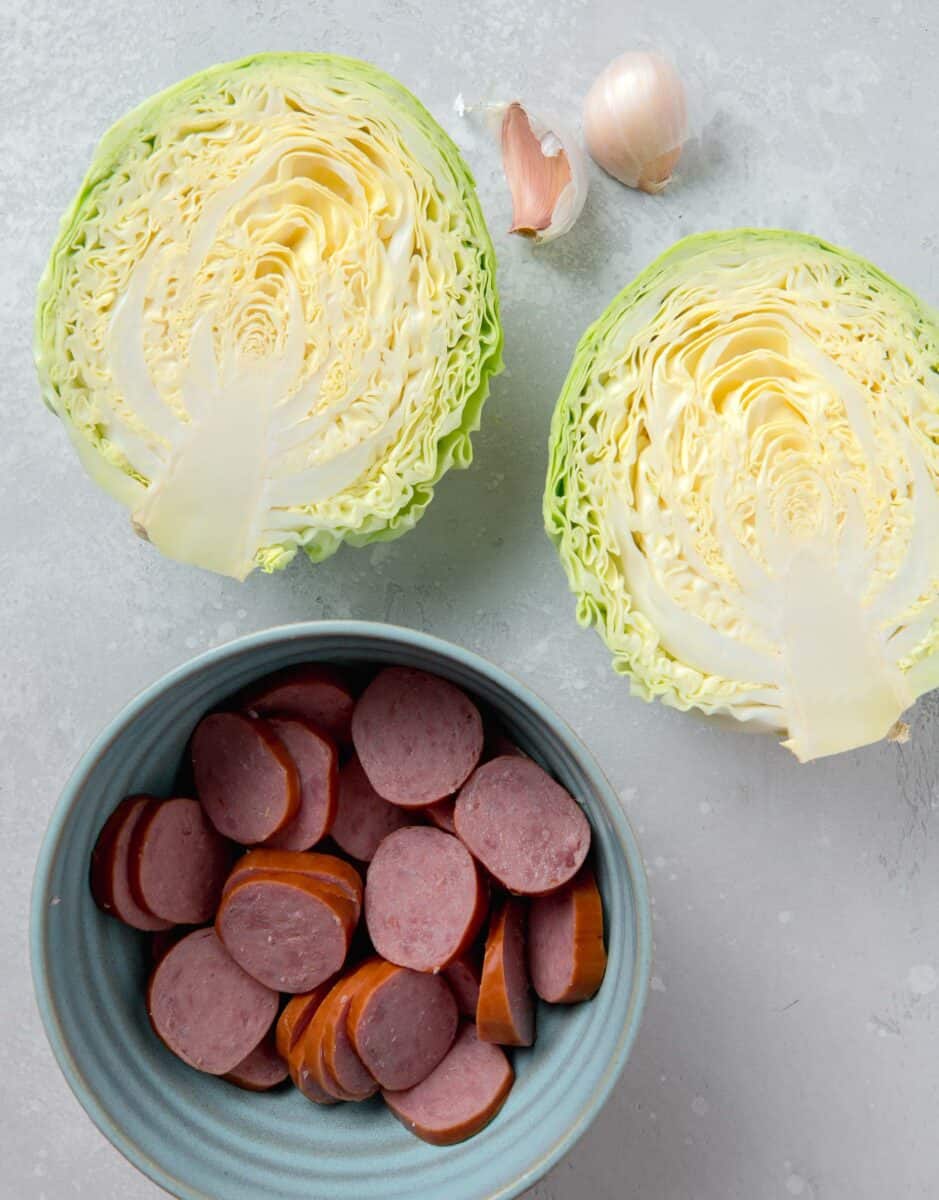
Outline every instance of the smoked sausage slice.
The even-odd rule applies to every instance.
[[[277,1050],[273,1037],[269,1032],[254,1050],[224,1076],[227,1081],[244,1090],[256,1092],[268,1091],[284,1082],[289,1077],[286,1063]]]
[[[370,973],[363,966],[336,985],[324,1005],[326,1014],[323,1042],[323,1062],[340,1088],[357,1100],[364,1100],[375,1094],[379,1085],[360,1059],[348,1033],[348,1016],[352,1001],[359,987]]]
[[[592,870],[588,863],[570,884],[552,895],[537,898],[532,902],[529,927],[529,961],[533,985],[538,995],[548,1003],[574,1003],[591,998],[600,987],[605,973],[607,958],[604,943],[603,903]]]
[[[128,857],[128,877],[131,891],[139,907],[175,924],[199,925],[214,917],[231,862],[231,847],[215,830],[198,801],[184,797],[165,800],[152,800],[142,811],[132,832]]]
[[[514,1082],[514,1073],[505,1053],[499,1046],[479,1040],[474,1024],[465,1022],[450,1051],[438,1066],[420,1083],[407,1090],[383,1090],[383,1098],[394,1115],[416,1136],[434,1145],[451,1145],[465,1140],[482,1130],[502,1108]]]
[[[365,895],[365,914],[369,934],[378,953],[390,961],[419,971],[437,972],[445,968],[468,948],[478,932],[487,910],[487,893],[471,855],[458,839],[433,827],[412,827],[394,832],[383,841],[368,868]]]
[[[474,954],[468,953],[461,956],[442,971],[454,994],[460,1013],[475,1020],[479,996],[481,972]]]
[[[382,1087],[399,1090],[411,1087],[427,1076],[446,1054],[456,1034],[458,1019],[456,1002],[443,977],[414,972],[387,962],[380,961],[369,966],[355,992],[348,1016],[347,1027],[353,1046],[365,1067]]]
[[[131,891],[129,879],[129,855],[131,839],[136,825],[152,798],[148,796],[129,796],[120,802],[102,827],[92,854],[90,878],[92,893],[97,904],[102,910],[138,930],[153,932],[170,930],[172,922],[159,917],[141,907],[136,901]]]
[[[337,795],[337,756],[335,744],[311,723],[297,718],[278,718],[269,718],[266,723],[286,749],[296,766],[299,778],[299,809],[291,821],[265,842],[266,846],[296,851],[306,851],[329,833],[336,813]]]
[[[548,893],[570,881],[582,865],[590,847],[590,826],[582,810],[570,795],[535,762],[521,757],[501,756],[479,767],[459,793],[455,810],[455,823],[458,836],[489,872],[510,892],[533,895]]]
[[[147,1009],[154,1031],[170,1050],[192,1067],[210,1074],[223,1075],[231,1071],[251,1053],[271,1027],[277,1014],[279,995],[243,971],[232,958],[211,928],[203,928],[189,934],[167,952],[153,971],[147,993]]]
[[[481,1041],[510,1046],[531,1046],[534,1041],[534,1008],[528,974],[525,944],[527,913],[524,901],[507,897],[493,916],[487,938],[476,1015],[477,1035]]]
[[[332,838],[342,850],[356,860],[367,862],[371,860],[382,840],[397,829],[413,824],[415,817],[409,810],[383,799],[371,785],[357,757],[353,755],[339,771],[338,802],[336,816],[331,829]]]
[[[341,745],[347,745],[350,740],[350,728],[355,699],[354,693],[346,674],[329,664],[305,664],[285,669],[264,679],[241,696],[240,706],[245,712],[264,717],[274,715],[300,718],[313,723]]]
[[[286,1005],[278,1018],[275,1031],[276,1046],[279,1054],[286,1060],[309,1024],[318,1008],[333,986],[334,980],[329,979],[311,991],[294,995]]]
[[[307,992],[337,972],[345,962],[356,920],[353,902],[335,885],[302,875],[255,872],[226,889],[216,918],[215,929],[230,954],[247,973],[270,988],[290,993]]]
[[[211,822],[222,835],[245,846],[265,841],[291,822],[299,808],[300,788],[298,771],[286,748],[264,722],[236,713],[211,713],[199,723],[192,738],[191,752],[196,790]]]
[[[433,675],[412,668],[392,667],[382,670],[361,695],[352,717],[352,737],[357,755],[374,789],[388,801],[407,807],[422,807],[452,794],[466,780],[480,759],[483,747],[483,725],[478,709],[458,687]]]
[[[237,883],[255,874],[297,874],[332,884],[342,890],[353,903],[356,922],[360,915],[363,896],[363,886],[361,876],[352,865],[334,855],[317,852],[301,852],[260,848],[250,851],[237,861],[226,881],[225,890],[229,890]]]

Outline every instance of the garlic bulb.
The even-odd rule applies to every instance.
[[[628,52],[613,60],[600,74],[589,91],[584,104],[584,130],[589,153],[603,169],[626,185],[651,193],[659,192],[668,184],[687,135],[687,115],[684,86],[674,67],[658,55],[646,52]]]
[[[582,211],[587,196],[588,182],[586,157],[575,139],[556,123],[549,123],[536,116],[518,101],[490,108],[491,113],[501,113],[500,131],[504,170],[512,196],[513,220],[509,232],[531,237],[537,243],[549,242],[570,230]]]

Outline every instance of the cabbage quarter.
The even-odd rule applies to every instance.
[[[286,565],[300,546],[316,562],[345,542],[355,545],[396,536],[411,528],[431,501],[434,485],[450,466],[467,466],[489,379],[502,365],[493,250],[468,170],[451,141],[409,91],[367,64],[327,55],[271,54],[212,68],[160,94],[126,116],[103,139],[62,227],[40,286],[35,352],[46,404],[64,420],[87,472],[131,511],[134,527],[166,555],[237,578]]]
[[[907,706],[939,681],[939,318],[869,263],[814,238],[787,232],[745,230],[692,237],[674,247],[620,294],[583,337],[552,422],[544,517],[576,595],[579,621],[597,626],[612,653],[615,670],[630,675],[634,693],[678,707],[726,715],[778,734],[803,761],[887,737]]]

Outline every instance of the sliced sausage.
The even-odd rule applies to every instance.
[[[362,980],[369,975],[373,964],[366,964],[335,984],[315,1015],[304,1037],[303,1063],[306,1069],[327,1094],[340,1101],[361,1101],[376,1093],[378,1085],[359,1057],[348,1035],[347,1022],[351,1000]]]
[[[474,954],[468,953],[459,957],[444,970],[443,974],[452,990],[461,1014],[471,1017],[475,1020],[480,988],[481,971]]]
[[[92,854],[90,878],[92,893],[97,904],[104,911],[136,929],[151,932],[170,930],[172,923],[142,908],[135,900],[130,887],[128,865],[130,845],[135,826],[152,799],[148,796],[130,796],[121,801],[102,827]]]
[[[510,1046],[531,1046],[534,1041],[534,1008],[526,959],[526,935],[527,911],[524,902],[514,898],[507,898],[493,916],[486,943],[476,1016],[477,1035],[481,1041]]]
[[[278,994],[248,975],[231,957],[212,929],[206,928],[192,932],[166,953],[152,974],[147,995],[147,1009],[154,1031],[170,1050],[192,1067],[210,1074],[223,1075],[231,1071],[256,1048],[276,1018],[279,1001]]]
[[[225,890],[214,928],[232,957],[249,975],[272,988],[289,993],[307,992],[337,972],[345,961],[355,924],[355,911],[351,899],[335,885],[300,875],[256,872]]]
[[[337,1103],[340,1097],[329,1092],[322,1086],[318,1072],[315,1076],[310,1070],[306,1062],[307,1044],[311,1029],[312,1022],[307,1027],[288,1056],[288,1070],[291,1078],[296,1087],[308,1100],[319,1105],[331,1105]]]
[[[326,1019],[328,1015],[331,990],[314,1016],[303,1036],[297,1050],[300,1060],[300,1075],[320,1090],[334,1102],[339,1101],[352,1102],[356,1097],[342,1087],[327,1064],[325,1055]]]
[[[458,836],[493,876],[511,892],[534,895],[549,893],[569,881],[582,866],[590,845],[590,826],[582,810],[570,795],[538,765],[529,759],[503,756],[481,766],[461,790],[455,809],[455,822]]]
[[[425,806],[453,793],[466,780],[480,759],[483,747],[483,727],[478,709],[458,687],[433,675],[412,668],[390,667],[380,672],[360,697],[352,718],[352,739],[363,768],[376,791],[387,800],[408,807]]]
[[[260,843],[273,836],[293,819],[299,809],[300,789],[298,771],[286,748],[264,722],[235,713],[219,712],[205,717],[196,728],[191,744],[194,778],[198,796],[211,822],[222,835],[245,845]]]
[[[344,892],[353,903],[356,923],[360,917],[363,895],[362,877],[352,865],[334,855],[317,852],[301,852],[259,848],[249,852],[239,859],[232,869],[225,886],[226,891],[242,880],[256,874],[299,874],[334,885]]]
[[[458,1019],[456,1001],[443,977],[414,972],[383,961],[371,965],[355,992],[348,1016],[347,1027],[354,1048],[366,1068],[382,1087],[399,1090],[411,1087],[426,1077],[448,1051],[456,1034]]]
[[[538,995],[548,1003],[574,1003],[591,998],[600,987],[605,973],[607,958],[604,942],[603,904],[590,864],[584,866],[574,881],[556,893],[534,900],[531,907],[529,927],[529,961],[533,985]]]
[[[480,928],[487,908],[487,893],[471,855],[458,839],[435,828],[417,826],[397,831],[383,841],[369,867],[366,881],[365,910],[368,932],[379,955],[394,963],[420,971],[439,972],[467,950]]]
[[[373,788],[357,757],[353,755],[343,766],[339,773],[338,800],[337,812],[331,831],[332,838],[343,851],[361,862],[370,862],[382,840],[397,829],[413,824],[416,817],[408,810],[385,800]]]
[[[200,925],[214,917],[232,858],[231,847],[215,830],[198,801],[185,798],[150,801],[138,818],[131,837],[128,858],[128,877],[132,894],[140,907],[176,924]]]
[[[348,1016],[352,1001],[359,987],[371,972],[364,967],[360,967],[335,986],[324,1007],[327,1013],[323,1041],[323,1062],[341,1089],[356,1100],[364,1100],[375,1094],[379,1085],[360,1059],[348,1033]]]
[[[278,1018],[275,1031],[275,1039],[278,1052],[286,1061],[309,1024],[318,1008],[334,984],[334,979],[329,979],[308,992],[294,995],[286,1005]]]
[[[423,812],[437,828],[451,834],[456,834],[454,819],[455,797],[450,796],[426,807]]]
[[[514,1072],[503,1050],[498,1046],[478,1040],[474,1024],[467,1022],[462,1027],[450,1051],[433,1072],[417,1085],[405,1091],[383,1090],[383,1096],[392,1113],[416,1136],[434,1145],[451,1145],[467,1139],[482,1130],[500,1111],[514,1083]]]
[[[306,1098],[317,1104],[331,1104],[336,1102],[335,1098],[327,1093],[310,1075],[303,1063],[303,1039],[319,1007],[336,981],[331,978],[308,993],[296,995],[286,1005],[277,1022],[275,1037],[278,1053],[286,1060],[288,1072],[293,1083]]]
[[[288,1078],[287,1064],[277,1050],[273,1036],[269,1033],[237,1066],[224,1075],[225,1080],[244,1090],[256,1092],[268,1091],[278,1086]]]
[[[296,851],[307,850],[328,834],[335,818],[337,799],[337,754],[334,742],[311,723],[297,718],[269,718],[266,723],[287,750],[298,771],[300,795],[298,811],[290,822],[266,841],[267,846]]]
[[[242,695],[240,707],[247,712],[264,717],[274,715],[300,718],[311,722],[341,745],[347,745],[350,740],[350,727],[355,701],[355,696],[347,676],[337,668],[326,664],[307,664],[286,669],[266,678]]]

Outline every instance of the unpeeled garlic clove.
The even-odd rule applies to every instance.
[[[656,54],[645,52],[629,52],[612,61],[600,74],[589,91],[584,104],[584,132],[590,154],[603,169],[628,186],[652,193],[660,192],[669,182],[687,136],[687,112],[684,86],[673,65]]]
[[[509,232],[527,236],[539,243],[550,241],[569,231],[579,216],[586,200],[588,185],[586,157],[573,137],[555,123],[550,124],[530,113],[519,101],[489,110],[501,113],[501,141],[504,170],[512,196],[513,220]]]

